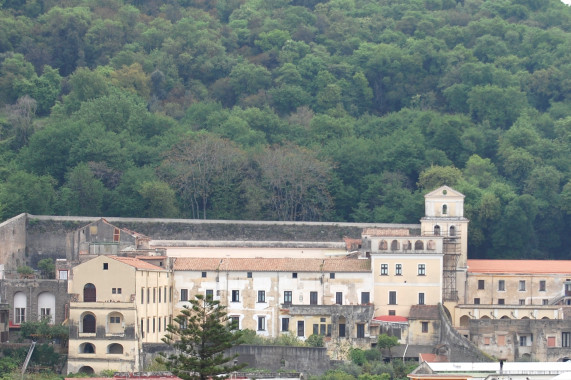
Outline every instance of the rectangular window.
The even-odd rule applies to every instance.
[[[264,331],[265,329],[265,317],[263,316],[258,316],[258,331]]]
[[[425,264],[418,264],[418,274],[419,276],[423,276],[426,275],[426,269]]]
[[[314,291],[310,292],[310,304],[313,305],[317,305],[318,303],[318,292]]]
[[[540,280],[539,285],[539,291],[543,291],[542,292],[546,291],[546,281],[544,280]]]
[[[239,323],[239,316],[232,316],[230,317],[231,329],[233,330],[237,330],[240,328]]]
[[[150,288],[147,288],[147,303],[150,303]]]
[[[320,324],[320,329],[319,334],[321,335],[325,335],[326,333],[326,325],[324,324]]]
[[[146,332],[149,333],[150,331],[150,320],[151,319],[147,318],[146,325]]]
[[[505,335],[498,335],[497,338],[497,345],[500,346],[505,346]]]
[[[152,324],[152,332],[155,333],[156,329],[156,319],[157,318],[153,317]]]
[[[490,345],[490,341],[491,341],[490,337],[484,337],[484,345]]]
[[[424,305],[425,303],[425,294],[423,293],[419,293],[418,298],[418,304],[420,305]]]
[[[212,301],[213,297],[213,290],[211,289],[207,289],[205,295],[206,299],[211,299]]]
[[[395,316],[396,314],[396,310],[389,310],[388,313],[389,316]]]
[[[519,283],[519,291],[525,291],[526,289],[526,284],[525,280],[520,280]]]
[[[188,289],[181,289],[180,297],[180,301],[188,301]]]
[[[428,322],[421,322],[421,329],[422,333],[428,333]]]
[[[141,290],[141,304],[144,304],[144,289],[146,288],[142,287]]]
[[[343,304],[343,293],[341,292],[336,292],[336,304],[341,305]]]
[[[319,335],[319,324],[313,324],[313,334],[315,335]]]
[[[247,272],[247,278],[252,278],[253,276],[252,272]]]
[[[304,321],[298,321],[297,326],[297,336],[299,337],[303,337],[305,336],[304,331]]]
[[[289,331],[289,318],[282,318],[281,330],[282,332],[286,332]]]
[[[505,291],[505,280],[499,280],[498,283],[498,291]]]
[[[112,294],[117,294],[117,289],[116,288],[112,288]]]
[[[51,308],[41,308],[40,311],[40,316],[42,320],[48,318],[50,318],[51,312]]]
[[[396,264],[395,267],[395,275],[400,276],[402,275],[402,264]]]
[[[167,300],[167,288],[165,285],[164,290],[164,301],[166,304]]]
[[[331,272],[333,273],[330,273],[330,279],[335,279],[335,273]]]
[[[542,301],[542,305],[549,305],[549,300],[547,299],[543,299]]]
[[[478,280],[478,289],[481,290],[485,289],[485,281],[483,280]]]
[[[201,273],[201,277],[204,278],[208,277],[207,276],[207,272],[202,271],[204,272]]]
[[[359,323],[357,325],[357,338],[364,338],[365,336],[365,324]]]
[[[232,302],[240,302],[239,290],[232,290]]]
[[[361,295],[361,304],[366,305],[370,303],[370,292],[362,292]]]
[[[504,305],[505,303],[505,299],[498,299],[498,305]]]
[[[153,288],[153,303],[156,303],[156,288]]]
[[[381,264],[381,275],[384,276],[388,275],[389,271],[388,273],[388,264]]]
[[[345,337],[346,333],[346,325],[344,324],[339,324],[339,337]]]
[[[68,271],[66,270],[60,270],[59,273],[59,279],[62,280],[67,280],[68,278]]]
[[[108,263],[103,263],[103,270],[108,270]]]
[[[140,322],[141,337],[142,335],[143,339],[145,335],[144,328],[144,319],[142,318]]]
[[[479,305],[480,303],[480,298],[474,298],[474,303],[475,305]]]
[[[284,303],[289,304],[293,303],[292,302],[292,291],[284,291]]]
[[[521,306],[525,305],[525,299],[519,299],[519,305]]]
[[[259,292],[258,290],[258,302],[260,303],[264,303],[266,302],[265,297],[265,292],[264,290],[260,290]]]
[[[297,278],[298,277],[298,273],[297,272],[293,272],[292,274],[292,278]]]
[[[571,347],[571,332],[562,332],[562,336],[561,347]]]
[[[158,328],[158,332],[161,332],[161,317],[158,317],[158,325],[157,323]]]
[[[331,337],[332,326],[331,324],[327,324],[327,330],[326,335],[327,337]]]
[[[527,336],[520,336],[519,339],[519,345],[522,346],[527,346]]]
[[[396,305],[397,303],[397,292],[395,291],[390,291],[389,294],[389,304],[392,305]]]

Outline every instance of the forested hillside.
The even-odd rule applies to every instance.
[[[0,0],[0,182],[0,205],[3,220],[22,212],[37,214],[278,220],[417,223],[423,212],[423,194],[441,184],[451,185],[466,195],[466,213],[470,223],[470,257],[475,258],[571,258],[571,8],[556,0],[68,0]]]

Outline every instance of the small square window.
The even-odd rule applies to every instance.
[[[298,273],[297,272],[293,272],[292,274],[292,278],[298,278]]]
[[[103,270],[108,270],[108,263],[103,263]]]
[[[505,299],[498,299],[498,305],[504,305],[505,303]]]
[[[207,272],[202,272],[201,274],[202,278],[206,278],[207,276]]]
[[[480,298],[474,298],[474,303],[475,305],[479,305],[480,303]]]
[[[335,279],[335,273],[331,272],[333,273],[330,273],[330,279]]]
[[[388,313],[389,316],[394,316],[396,315],[396,311],[394,310],[389,310]]]
[[[519,305],[523,305],[521,306],[525,305],[525,299],[519,299]]]
[[[252,272],[247,272],[247,278],[252,278],[253,274],[252,276]]]
[[[542,301],[542,305],[549,305],[549,300],[547,299],[543,299]]]

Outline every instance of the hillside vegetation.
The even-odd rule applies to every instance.
[[[447,184],[466,194],[466,214],[470,222],[470,256],[474,258],[569,258],[571,247],[571,8],[556,0],[103,0],[0,0],[0,205],[3,220],[20,213],[73,215],[416,223],[423,214],[423,194],[439,185]]]

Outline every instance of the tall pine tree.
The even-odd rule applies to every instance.
[[[204,380],[216,377],[220,379],[228,377],[230,373],[243,368],[245,364],[236,364],[232,361],[237,356],[226,356],[225,351],[238,344],[241,337],[241,332],[233,329],[225,311],[225,307],[220,302],[201,295],[196,295],[174,320],[174,324],[169,325],[163,341],[175,349],[175,354],[163,355],[160,361],[174,374],[185,380]]]

